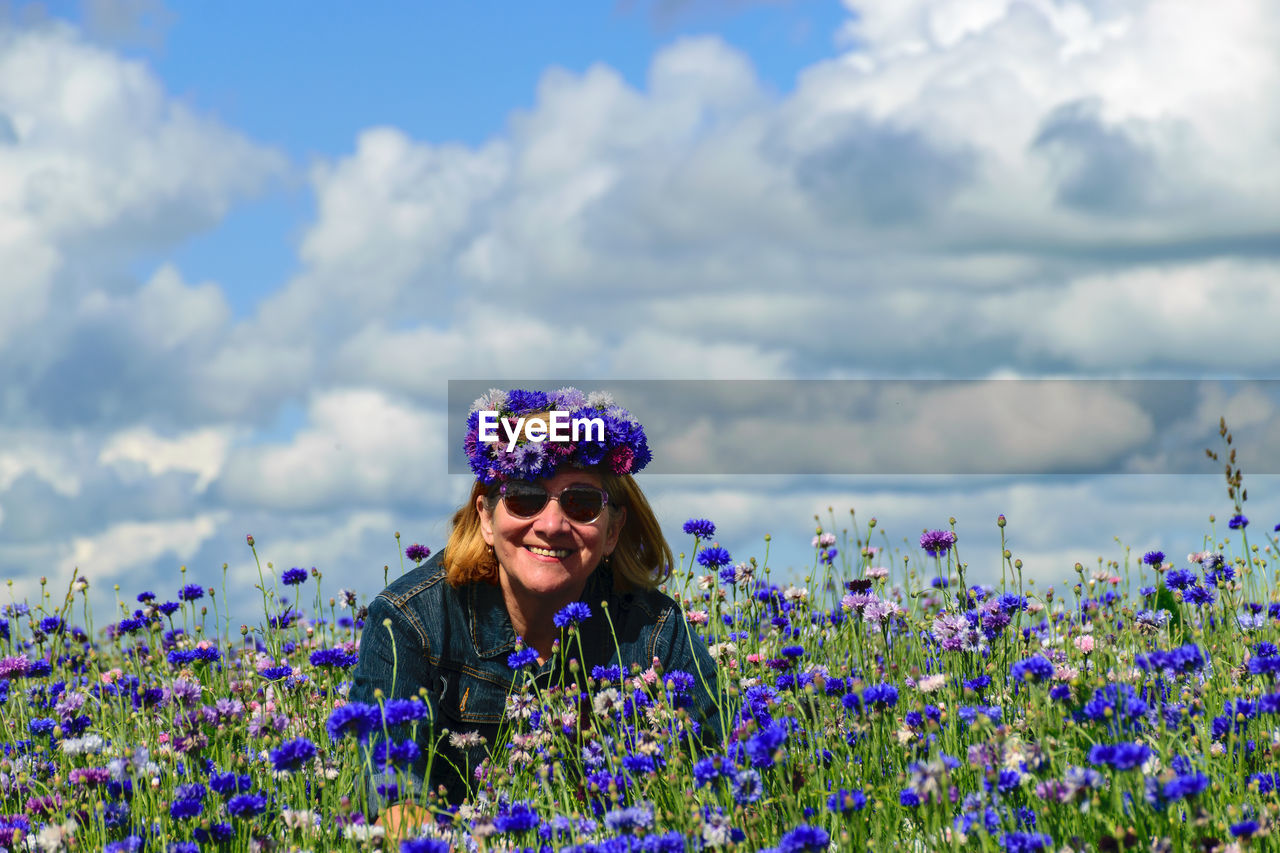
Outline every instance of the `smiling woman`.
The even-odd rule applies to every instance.
[[[388,726],[384,737],[373,737],[366,774],[371,809],[384,810],[378,821],[392,833],[425,820],[439,796],[454,804],[468,796],[475,772],[500,738],[519,672],[529,667],[539,690],[575,683],[589,697],[588,675],[596,670],[686,672],[693,684],[691,718],[708,736],[720,731],[715,665],[703,641],[689,630],[675,601],[655,588],[670,574],[673,557],[649,504],[632,475],[651,460],[643,428],[608,396],[567,388],[552,394],[519,390],[491,392],[473,405],[465,447],[477,478],[467,502],[456,511],[445,550],[389,585],[371,603],[350,699],[382,708]],[[548,422],[561,411],[603,421],[603,435],[567,441],[508,443],[480,439],[481,413],[497,412],[500,419]]]

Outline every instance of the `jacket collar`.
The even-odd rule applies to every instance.
[[[500,585],[496,583],[477,582],[468,585],[468,596],[469,622],[472,642],[479,657],[488,658],[515,651],[515,635],[507,612]]]

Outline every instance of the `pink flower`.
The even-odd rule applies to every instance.
[[[625,446],[617,446],[610,451],[607,458],[607,462],[612,472],[617,475],[628,474],[631,470],[635,455],[633,450],[629,447]]]
[[[708,618],[708,614],[704,611],[697,610],[693,611],[688,611],[686,614],[687,621],[692,624],[701,626],[707,624]]]
[[[1079,635],[1073,641],[1076,648],[1086,655],[1090,654],[1094,649],[1095,645],[1093,635]]]

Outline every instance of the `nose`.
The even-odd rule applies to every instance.
[[[552,496],[534,519],[534,526],[537,530],[548,533],[554,533],[569,530],[571,526],[570,521],[561,509],[558,498]]]

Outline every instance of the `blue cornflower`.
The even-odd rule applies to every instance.
[[[1231,529],[1242,529],[1248,526],[1249,521],[1247,517],[1242,514],[1235,514],[1229,521],[1227,526]]]
[[[1156,595],[1157,589],[1155,586],[1144,586],[1139,589],[1140,596],[1144,598]]]
[[[198,600],[204,597],[205,591],[203,587],[197,584],[189,584],[182,587],[178,596],[181,601],[193,601]],[[164,607],[162,604],[161,608],[163,612]]]
[[[452,848],[447,841],[441,839],[422,838],[418,839],[406,839],[399,842],[399,853],[450,853]]]
[[[134,853],[143,849],[143,840],[140,835],[132,834],[119,841],[110,843],[102,848],[103,853]]]
[[[1163,564],[1166,555],[1162,551],[1156,550],[1145,553],[1142,559],[1142,563],[1153,566],[1159,566]]]
[[[540,818],[535,808],[530,803],[516,802],[501,810],[494,820],[494,828],[501,833],[517,833],[529,831],[537,827],[540,822]]]
[[[621,669],[618,665],[608,666],[597,666],[593,667],[591,674],[592,678],[602,681],[609,682],[618,681],[621,677]]]
[[[65,627],[65,622],[61,617],[55,616],[50,616],[40,620],[39,627],[41,631],[47,634],[54,634],[61,633]]]
[[[309,658],[311,664],[316,667],[325,667],[348,668],[354,666],[358,663],[358,653],[349,653],[340,648],[326,648],[313,651]]]
[[[1052,837],[1047,834],[1041,833],[1008,832],[1001,835],[1001,845],[1007,853],[1030,853],[1052,847],[1053,843]]]
[[[864,793],[860,790],[849,791],[841,788],[827,799],[827,808],[834,813],[847,813],[851,811],[861,811],[866,807],[867,801]]]
[[[1234,837],[1251,837],[1258,832],[1260,826],[1257,820],[1248,820],[1230,825],[1230,831]]]
[[[863,690],[862,699],[867,706],[872,705],[890,707],[895,706],[898,700],[898,690],[894,685],[886,683],[872,685]]]
[[[713,546],[702,550],[697,557],[697,562],[705,568],[710,569],[717,569],[721,567],[729,565],[731,561],[730,553],[725,549],[719,546]]]
[[[685,534],[705,539],[712,537],[716,530],[715,526],[711,521],[704,519],[690,519],[684,523],[683,530]]]
[[[262,814],[266,810],[268,802],[267,797],[261,793],[248,793],[234,796],[227,801],[226,806],[228,813],[235,817],[246,819]]]
[[[165,849],[165,853],[201,853],[199,843],[192,841],[185,842],[171,842]]]
[[[268,753],[273,767],[277,771],[297,771],[305,764],[315,758],[318,754],[318,748],[308,739],[304,737],[288,741]]]
[[[326,729],[331,739],[335,741],[348,734],[353,735],[360,741],[366,740],[372,732],[381,726],[381,716],[378,706],[357,702],[351,702],[333,711],[326,724]]]
[[[554,615],[553,620],[556,627],[565,628],[577,625],[591,616],[591,611],[588,603],[577,601],[568,604]]]
[[[1188,603],[1200,606],[1212,605],[1216,599],[1216,594],[1210,589],[1198,585],[1194,585],[1184,590],[1184,601]]]
[[[653,826],[654,818],[654,812],[653,807],[645,803],[641,803],[635,806],[616,808],[606,813],[604,817],[604,825],[610,830],[616,832],[631,832],[637,829],[647,829]]]
[[[945,589],[948,587],[949,583],[947,578],[940,576],[936,576],[930,580],[931,586],[936,589]]]
[[[1042,655],[1035,655],[1016,662],[1010,668],[1010,676],[1017,681],[1023,681],[1042,682],[1051,679],[1055,673],[1054,665]]]
[[[529,665],[536,664],[538,660],[538,651],[534,648],[530,647],[515,651],[508,656],[508,665],[510,669],[517,670]]]
[[[1148,745],[1136,743],[1122,742],[1114,744],[1101,744],[1093,746],[1090,750],[1088,758],[1091,763],[1097,765],[1108,765],[1122,771],[1135,769],[1139,767],[1151,757],[1151,750]]]
[[[140,603],[148,603],[156,597],[154,592],[149,591],[145,591],[140,593],[136,596],[136,600]]]
[[[405,552],[405,556],[412,561],[419,564],[429,558],[431,552],[428,547],[416,543],[409,546]]]
[[[1164,579],[1166,586],[1172,589],[1184,589],[1196,582],[1196,576],[1194,572],[1184,569],[1172,569],[1164,575]]]
[[[217,793],[224,796],[250,791],[252,785],[252,778],[247,774],[238,775],[233,772],[224,773],[213,771],[209,773],[209,787]]]
[[[157,608],[162,615],[169,616],[176,612],[181,606],[178,602],[166,601],[157,606]],[[195,589],[199,589],[199,587],[193,585]]]
[[[383,707],[383,717],[387,725],[393,727],[402,725],[426,718],[429,712],[428,705],[416,698],[400,698],[387,700]]]
[[[825,851],[830,843],[830,836],[826,831],[820,828],[802,824],[783,835],[777,848],[780,853],[804,853],[808,851]]]
[[[281,579],[283,584],[287,586],[294,586],[302,584],[306,581],[308,574],[305,569],[294,567],[284,572]]]
[[[1210,781],[1206,775],[1198,771],[1192,771],[1167,782],[1163,787],[1163,795],[1165,799],[1171,801],[1185,798],[1190,799],[1201,793],[1209,787]]]
[[[920,546],[930,556],[938,557],[948,552],[957,539],[953,532],[941,530],[932,530],[924,533],[920,539]]]
[[[169,813],[174,820],[184,820],[196,817],[203,813],[204,805],[202,799],[194,798],[183,798],[175,796],[169,808]]]

